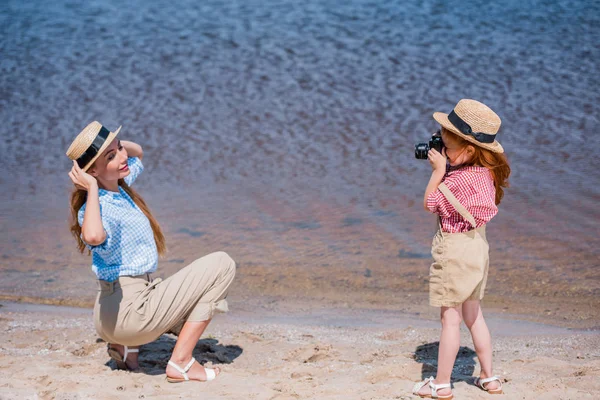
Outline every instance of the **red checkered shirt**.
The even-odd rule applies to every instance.
[[[475,219],[477,227],[483,226],[497,214],[498,209],[495,203],[495,187],[491,173],[486,167],[470,166],[447,173],[443,180],[445,184],[463,206],[472,214]],[[466,232],[473,229],[471,224],[460,215],[438,188],[428,196],[426,204],[430,211],[439,215],[443,231],[449,233]]]

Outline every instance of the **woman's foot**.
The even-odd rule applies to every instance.
[[[108,350],[109,356],[114,359],[117,363],[117,367],[121,369],[125,369],[133,371],[139,369],[138,357],[139,353],[139,346],[129,347],[127,349],[127,354],[125,354],[125,346],[118,344],[108,344]]]
[[[431,378],[428,378],[421,382],[416,384],[414,390],[413,388],[413,393],[423,398],[423,397],[432,398],[432,387],[430,386],[430,382],[434,383],[433,384],[434,390],[437,395],[439,399],[452,399],[453,397],[451,388],[449,384],[445,385],[440,383],[436,383],[432,376]]]
[[[180,360],[173,358],[169,361],[182,368],[179,370],[170,363],[167,366],[166,371],[167,379],[174,382],[185,380],[185,373],[189,380],[204,381],[215,379],[210,376],[212,373],[207,374],[207,369],[205,368],[195,360],[187,370],[184,369],[190,362],[192,358],[185,360]],[[214,376],[218,376],[221,372],[220,368],[217,367],[211,371],[214,371]],[[183,374],[181,370],[185,370]]]

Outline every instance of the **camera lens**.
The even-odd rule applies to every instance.
[[[417,143],[415,146],[415,158],[418,159],[427,159],[428,155],[429,147],[427,143]]]

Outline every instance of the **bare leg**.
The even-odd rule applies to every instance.
[[[469,329],[471,333],[474,345],[481,367],[480,378],[487,378],[493,376],[492,371],[492,353],[491,336],[488,328],[483,316],[479,300],[469,300],[462,304],[463,317],[466,325]],[[486,388],[491,389],[496,389],[501,385],[496,381],[486,384]]]
[[[199,322],[186,322],[180,332],[170,360],[182,367],[188,364],[192,357],[192,352],[201,336],[211,320]],[[192,366],[188,373],[190,380],[206,380],[206,373],[204,369],[200,364],[196,362]],[[166,369],[167,376],[174,378],[181,378],[181,374],[174,368],[168,365]],[[218,376],[220,369],[216,368],[215,372]]]
[[[434,384],[441,384],[450,383],[452,371],[460,345],[460,324],[462,319],[460,307],[441,307],[441,316],[442,328],[439,346],[437,375]],[[451,388],[446,388],[438,390],[438,395],[446,396],[451,394]],[[426,384],[419,392],[419,394],[431,394],[430,388]]]
[[[125,361],[129,369],[134,370],[139,369],[138,358],[139,352],[135,352],[133,353],[128,353],[127,357]],[[112,343],[108,345],[112,348],[117,350],[122,357],[124,356],[124,346],[119,344]],[[139,349],[141,346],[128,346],[129,349]]]

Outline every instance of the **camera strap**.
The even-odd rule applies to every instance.
[[[438,187],[440,191],[459,213],[462,217],[470,223],[475,230],[476,227],[476,223],[475,219],[471,213],[458,201],[454,195],[446,185],[442,182]]]

